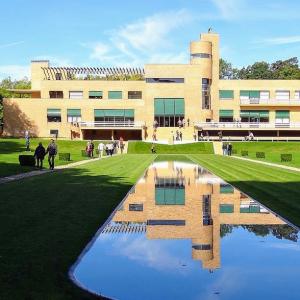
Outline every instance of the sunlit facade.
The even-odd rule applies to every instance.
[[[14,91],[16,95],[29,96],[4,100],[4,134],[16,136],[23,135],[25,130],[29,130],[32,135],[42,137],[58,136],[59,138],[88,139],[108,139],[122,137],[126,140],[152,140],[154,132],[158,141],[166,142],[170,141],[178,127],[178,122],[184,120],[185,126],[181,129],[184,140],[194,140],[195,136],[207,135],[214,139],[221,130],[223,136],[238,139],[247,135],[252,131],[255,137],[270,139],[277,138],[297,139],[300,135],[300,80],[219,80],[219,35],[214,33],[203,33],[199,40],[190,42],[190,62],[186,64],[146,64],[144,68],[130,67],[52,67],[48,61],[31,61],[32,90]]]

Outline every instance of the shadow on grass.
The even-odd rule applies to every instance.
[[[22,144],[22,140],[19,142],[7,139],[8,140],[1,138],[0,143],[0,154],[11,154],[17,152],[22,152],[26,150],[25,144],[25,140]]]
[[[2,162],[0,160],[0,178],[3,177],[14,175],[18,174],[32,171],[37,169],[35,167],[25,166],[20,166],[20,164],[18,163],[8,162],[10,163]],[[48,163],[47,165],[44,166],[48,166]]]
[[[79,289],[68,278],[69,267],[74,263],[81,252],[99,228],[105,221],[113,210],[124,197],[134,182],[127,178],[120,176],[95,175],[84,169],[75,168],[28,179],[21,183],[16,182],[0,186],[1,197],[0,204],[0,234],[1,238],[0,253],[0,299],[96,299],[95,297]]]

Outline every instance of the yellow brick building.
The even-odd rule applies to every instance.
[[[185,125],[181,130],[183,140],[190,141],[198,137],[207,136],[215,139],[219,132],[232,139],[240,139],[252,132],[256,138],[282,138],[297,139],[300,135],[300,80],[219,80],[219,35],[214,33],[201,34],[200,40],[190,42],[190,62],[186,64],[146,64],[145,68],[61,67],[50,66],[49,61],[31,61],[32,90],[14,91],[21,95],[29,94],[30,98],[23,97],[4,100],[4,135],[23,136],[26,130],[30,131],[31,135],[41,137],[48,137],[56,135],[60,138],[95,139],[117,139],[122,136],[125,140],[151,140],[155,137],[158,141],[165,142],[171,141],[182,120]]]

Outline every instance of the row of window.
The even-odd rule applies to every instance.
[[[240,113],[240,121],[243,122],[269,122],[269,111],[267,110],[241,110]],[[275,113],[275,123],[289,123],[290,119],[290,111],[288,110],[276,110]],[[222,122],[233,122],[234,120],[233,114],[233,110],[229,110],[225,109],[227,110],[219,110],[219,121]]]
[[[123,99],[123,92],[121,91],[108,91],[107,99]],[[127,99],[142,99],[142,91],[128,91]],[[83,99],[83,91],[69,91],[69,99]],[[89,99],[103,99],[103,91],[89,91]],[[52,98],[64,98],[64,95],[63,91],[49,91],[49,97]]]
[[[95,121],[110,122],[121,122],[134,121],[134,110],[132,109],[95,109],[94,112],[94,119]],[[61,117],[61,109],[57,109],[49,108],[51,109],[47,109],[47,121],[50,122],[61,122],[62,118]],[[81,109],[67,109],[67,120],[69,123],[80,122],[81,120]]]
[[[252,91],[246,90],[241,90],[240,93],[240,100],[248,100],[252,101],[259,100],[269,100],[270,98],[270,91],[264,91],[250,90]],[[224,100],[230,100],[234,99],[234,91],[232,90],[219,90],[219,99]],[[290,95],[290,91],[286,90],[278,90],[276,91],[275,92],[275,96],[276,100],[288,100],[291,98]],[[300,92],[298,89],[294,94],[294,99],[296,100],[300,100]]]
[[[258,205],[248,205],[250,206],[246,206],[240,207],[240,213],[260,213],[261,211],[261,207]],[[219,207],[219,212],[222,213],[233,213],[234,211],[234,205],[232,204],[220,204]]]

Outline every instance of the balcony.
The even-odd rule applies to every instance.
[[[285,100],[273,99],[265,99],[253,98],[251,99],[240,99],[240,105],[243,106],[255,106],[259,105],[264,106],[300,106],[300,99],[289,99]]]
[[[300,122],[296,122],[292,123],[293,122],[285,123],[279,123],[271,122],[273,123],[267,122],[269,123],[257,122],[195,122],[194,126],[198,128],[205,129],[222,129],[239,130],[243,129],[247,130],[256,129],[267,129],[265,130],[274,129],[295,129],[299,130],[300,128]]]
[[[146,122],[140,121],[80,121],[82,122],[78,122],[79,127],[80,127],[83,129],[89,129],[94,128],[92,129],[103,128],[126,128],[131,129],[129,128],[136,129],[141,129],[144,127],[145,123]]]

